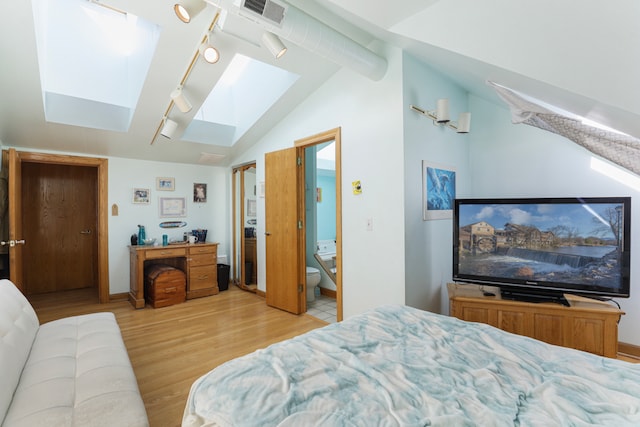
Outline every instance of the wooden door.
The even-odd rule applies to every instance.
[[[18,152],[14,149],[9,149],[8,154],[8,168],[9,172],[8,181],[8,205],[9,227],[9,239],[14,242],[23,240],[22,231],[22,218],[21,214],[22,210],[21,199],[21,160]],[[9,248],[9,259],[10,279],[20,290],[24,292],[23,274],[23,264],[22,260],[23,254],[23,244],[18,244]],[[3,152],[3,160],[5,156]]]
[[[301,266],[299,254],[299,234],[302,230],[298,229],[298,198],[297,194],[300,169],[297,165],[297,148],[291,148],[265,154],[265,223],[266,257],[266,301],[268,305],[296,314],[300,314],[306,309],[303,285],[304,279],[301,275]]]
[[[24,289],[26,294],[34,294],[84,288],[97,288],[97,171],[95,167],[22,162],[22,198],[24,237],[28,244],[24,249],[24,259],[30,267],[24,271]]]

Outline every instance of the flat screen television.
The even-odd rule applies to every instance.
[[[567,304],[564,294],[569,293],[598,298],[630,297],[630,242],[631,198],[626,197],[575,198],[465,199],[455,199],[453,215],[453,281],[498,286],[503,298],[531,301],[554,301]]]

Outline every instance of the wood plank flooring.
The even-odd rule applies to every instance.
[[[327,324],[323,321],[307,315],[296,316],[267,306],[263,297],[243,291],[232,285],[228,290],[213,296],[190,300],[178,305],[156,309],[148,307],[135,311],[127,301],[98,304],[97,293],[84,290],[51,294],[35,295],[28,297],[37,313],[41,323],[73,315],[102,311],[111,311],[116,315],[139,385],[151,426],[179,426],[190,387],[197,378],[226,361]]]

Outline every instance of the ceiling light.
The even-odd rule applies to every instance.
[[[211,41],[213,32],[210,32],[207,38],[207,41],[202,43],[199,48],[199,51],[205,61],[212,64],[218,62],[220,55],[217,49],[213,46]]]
[[[178,123],[170,119],[166,118],[165,117],[164,124],[160,133],[161,135],[166,137],[167,138],[172,139],[175,134],[176,131],[178,126]]]
[[[178,108],[181,112],[185,113],[189,112],[192,108],[191,104],[182,91],[182,87],[180,86],[170,94],[170,96],[174,103]]]
[[[458,133],[470,133],[471,113],[468,112],[460,113],[457,122],[452,122],[449,118],[448,99],[439,99],[437,102],[437,106],[436,111],[429,111],[410,104],[411,109],[426,117],[427,117],[433,121],[434,125],[444,125],[449,128],[456,131]]]
[[[206,3],[202,0],[181,0],[174,5],[174,10],[178,18],[183,22],[188,23],[196,16],[206,7]]]
[[[287,52],[287,48],[282,42],[278,36],[270,32],[264,32],[262,37],[262,41],[269,51],[273,54],[276,59],[278,59],[283,56]]]

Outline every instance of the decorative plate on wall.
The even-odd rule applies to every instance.
[[[179,228],[183,227],[187,225],[187,223],[183,221],[166,221],[161,223],[158,225],[162,228]]]

